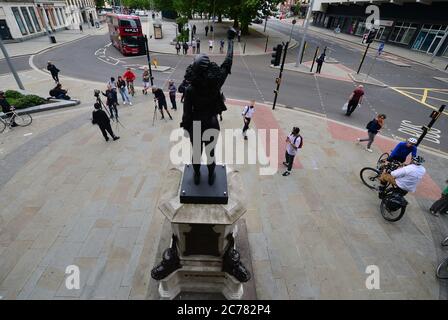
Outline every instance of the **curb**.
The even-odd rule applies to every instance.
[[[50,99],[50,101],[55,101],[54,103],[50,103],[22,109],[16,109],[17,114],[25,113],[29,113],[30,114],[42,112],[59,109],[65,108],[81,104],[80,100],[66,100]],[[2,111],[0,114],[1,118],[5,115]]]
[[[391,52],[387,50],[384,50],[384,52],[401,58],[408,61],[436,70],[447,73],[448,71],[448,70],[444,70],[443,68],[440,69],[432,65],[419,61],[414,60],[407,57],[402,56],[402,55]],[[362,45],[353,41],[342,38],[335,36],[333,37],[323,32],[318,30],[310,29],[310,31],[326,36],[330,38],[335,38],[342,41],[356,45],[359,47],[365,48]],[[319,27],[314,27],[317,28]],[[448,60],[447,63],[448,65]]]

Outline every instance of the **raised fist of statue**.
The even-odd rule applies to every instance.
[[[228,40],[233,40],[235,37],[237,33],[235,29],[232,26],[227,32],[227,36]]]

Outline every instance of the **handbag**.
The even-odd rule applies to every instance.
[[[343,105],[342,110],[343,111],[347,111],[348,107],[348,102],[347,102]]]

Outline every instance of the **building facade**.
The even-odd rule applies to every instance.
[[[333,30],[339,27],[341,32],[361,37],[366,33],[366,19],[370,13],[366,14],[366,6],[371,5],[377,5],[380,11],[379,25],[376,40],[417,51],[432,54],[436,51],[438,56],[448,57],[448,0],[418,0],[358,1],[315,0],[313,8],[313,25]]]
[[[48,31],[53,32],[64,29],[73,28],[79,28],[79,23],[92,23],[98,19],[93,0],[33,0],[29,1],[25,0],[0,0],[0,36],[3,40],[10,41],[21,41],[43,35]]]

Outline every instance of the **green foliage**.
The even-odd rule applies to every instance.
[[[105,5],[105,1],[103,0],[95,0],[95,4],[96,8],[103,8]]]
[[[16,91],[12,90],[8,90],[5,92],[5,96],[10,105],[14,106],[17,109],[21,109],[39,105],[46,103],[47,103],[47,100],[36,95],[24,95]]]

